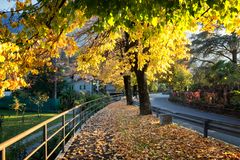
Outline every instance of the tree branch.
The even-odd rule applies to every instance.
[[[199,18],[205,15],[211,8],[210,6],[206,11],[201,14],[196,20],[197,20],[201,19]]]
[[[208,63],[215,64],[213,61],[202,59],[195,57],[194,56],[192,60],[194,60],[194,59],[199,61]]]

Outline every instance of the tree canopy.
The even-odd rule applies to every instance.
[[[239,36],[235,33],[227,34],[219,34],[218,32],[212,33],[205,31],[206,32],[201,32],[197,34],[192,35],[192,43],[190,47],[191,49],[192,58],[191,62],[199,62],[203,63],[200,65],[203,65],[214,64],[220,60],[226,60],[236,64],[239,63],[238,57],[240,50],[240,40]]]
[[[79,69],[88,73],[92,69],[99,74],[99,70],[103,64],[114,63],[116,66],[109,66],[117,72],[130,72],[135,73],[139,89],[140,99],[140,110],[143,109],[141,113],[150,114],[150,104],[147,89],[147,79],[154,79],[157,74],[160,74],[168,71],[174,63],[180,59],[188,59],[186,44],[188,43],[186,36],[185,31],[197,29],[199,22],[203,25],[203,30],[212,31],[218,26],[225,26],[228,32],[233,32],[239,35],[240,31],[239,23],[240,19],[239,13],[240,7],[238,0],[222,0],[218,1],[204,0],[169,0],[165,1],[161,0],[117,0],[113,1],[83,0],[79,1],[73,0],[37,0],[37,4],[32,4],[31,0],[26,0],[22,2],[16,0],[16,8],[6,12],[0,11],[0,19],[7,19],[9,25],[4,24],[0,23],[1,32],[0,37],[0,61],[1,95],[5,89],[13,90],[26,85],[24,78],[29,73],[38,74],[38,67],[51,66],[51,57],[59,57],[59,50],[63,50],[70,55],[79,52],[80,58],[78,59]],[[83,34],[77,43],[76,39],[77,33],[82,26],[88,23],[94,16],[97,20],[86,30],[90,31]],[[15,27],[22,26],[18,32],[12,32],[8,25]],[[90,42],[83,42],[84,37],[88,37],[90,33],[92,38]],[[124,40],[124,45],[119,47],[118,41]],[[85,43],[84,48],[81,43]],[[13,17],[17,17],[16,21]]]

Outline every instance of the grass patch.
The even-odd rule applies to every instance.
[[[1,110],[0,108],[0,115],[4,115],[4,120],[2,124],[2,128],[0,130],[0,143],[9,139],[32,127],[52,117],[57,114],[49,113],[41,113],[41,115],[39,118],[37,113],[27,112],[26,113],[24,117],[24,122],[22,122],[22,116],[20,115],[18,116],[17,117],[15,112],[10,110]]]

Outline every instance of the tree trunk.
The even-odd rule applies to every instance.
[[[133,97],[134,95],[137,99],[137,85],[134,85],[133,88]]]
[[[148,90],[147,81],[145,75],[145,73],[147,69],[148,65],[146,64],[141,71],[140,69],[139,71],[138,64],[138,57],[136,52],[134,52],[129,54],[134,55],[135,59],[135,61],[129,63],[133,63],[135,64],[134,67],[131,68],[131,71],[134,71],[136,75],[137,79],[138,89],[139,93],[140,111],[140,115],[147,115],[152,113],[151,108],[151,107]],[[130,42],[129,43],[129,39],[130,35],[126,32],[124,32],[125,34],[125,45],[124,52],[127,53],[131,47],[137,46],[138,44],[138,40]],[[149,52],[148,51],[150,47],[148,47],[143,49],[143,53]]]
[[[124,84],[126,97],[127,105],[132,105],[133,103],[132,95],[131,82],[131,77],[129,75],[125,75],[124,77],[123,75],[124,80]]]
[[[144,70],[140,71],[142,70],[135,70],[135,72],[137,80],[139,94],[140,110],[140,115],[145,115],[152,114],[151,107],[151,105],[149,95],[146,76],[145,73],[145,71]]]
[[[237,64],[237,50],[233,50],[232,55],[232,61],[233,63]]]
[[[228,100],[227,97],[228,95],[227,88],[228,87],[224,86],[223,91],[224,105],[228,104]]]

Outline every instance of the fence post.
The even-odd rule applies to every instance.
[[[73,131],[73,135],[74,137],[76,130],[75,132],[76,127],[75,129],[76,122],[75,115],[75,109],[73,109],[73,129],[74,127]]]
[[[85,122],[85,114],[86,110],[84,109],[82,112],[82,124],[86,123]]]
[[[205,120],[204,123],[204,132],[203,130],[204,133],[203,134],[205,138],[208,137],[208,130],[209,120]]]
[[[98,107],[101,106],[100,101],[101,100],[97,100],[97,105],[95,105],[94,109],[93,107],[94,113],[94,114],[98,112]]]
[[[63,128],[62,135],[63,141],[62,148],[62,152],[66,151],[64,149],[66,141],[65,137],[66,139],[65,134],[65,115],[63,115],[62,120],[62,124]]]
[[[1,160],[6,160],[6,148],[4,148],[1,152],[0,150],[1,158],[0,156]]]
[[[78,109],[80,109],[79,116],[79,121],[80,125],[79,128],[83,127],[82,126],[82,106]]]
[[[45,124],[43,130],[43,139],[45,143],[45,147],[44,158],[46,160],[48,159],[48,153],[47,149],[48,149],[47,141],[48,137],[47,132],[47,124]]]

